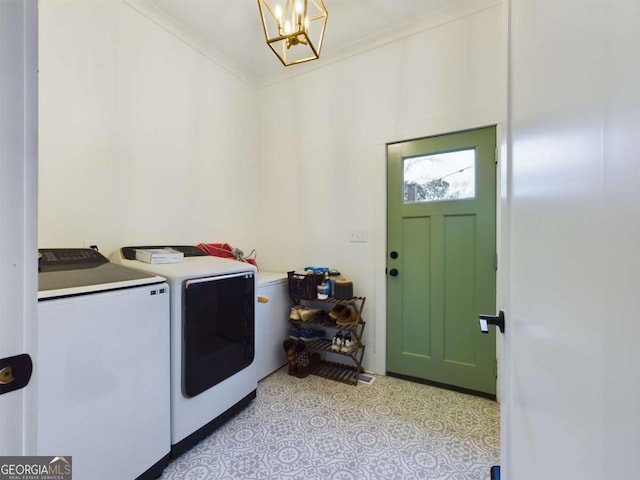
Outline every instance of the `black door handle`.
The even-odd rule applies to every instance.
[[[389,274],[394,277],[398,275],[398,273],[399,273],[397,269],[394,268],[389,271]]]
[[[498,327],[501,333],[504,333],[505,329],[505,317],[504,313],[501,309],[498,316],[484,315],[479,315],[479,320],[481,333],[487,334],[489,331],[489,325],[494,325]]]

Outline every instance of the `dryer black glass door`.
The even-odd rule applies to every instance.
[[[221,382],[250,365],[254,360],[255,290],[255,282],[253,273],[249,272],[187,281],[184,290],[183,335],[183,392],[186,397],[193,397]]]

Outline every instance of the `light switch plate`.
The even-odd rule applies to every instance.
[[[368,241],[368,237],[367,232],[365,229],[351,229],[350,232],[349,238],[349,242],[356,243],[365,243]]]

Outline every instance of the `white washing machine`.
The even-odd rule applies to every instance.
[[[288,293],[288,273],[265,272],[259,271],[258,276],[258,302],[256,312],[256,357],[259,381],[287,363],[287,359],[283,349],[283,341],[288,338],[290,325],[288,320],[290,312],[291,302]]]
[[[171,430],[172,456],[176,457],[207,436],[221,424],[242,409],[256,396],[257,376],[255,357],[255,314],[257,269],[251,264],[207,255],[194,246],[139,246],[122,248],[111,256],[113,262],[167,278],[171,292]],[[135,260],[135,249],[170,247],[184,253],[184,259],[180,263],[162,264],[150,264]]]
[[[37,353],[34,376],[37,388],[37,454],[49,456],[71,456],[73,477],[82,480],[157,478],[168,463],[170,451],[169,356],[169,287],[163,278],[110,263],[98,252],[88,249],[40,249],[39,271]]]

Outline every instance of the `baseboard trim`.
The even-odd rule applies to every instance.
[[[409,376],[387,371],[385,375],[417,383],[428,385],[439,388],[450,390],[475,396],[486,398],[492,400],[497,401],[497,395],[456,386],[428,380],[416,377]]]

